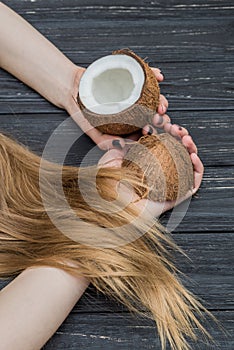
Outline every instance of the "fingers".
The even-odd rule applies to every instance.
[[[189,134],[188,133],[187,129],[184,128],[176,124],[167,123],[164,127],[164,130],[169,133],[173,136],[179,139],[181,139],[185,136]]]
[[[201,184],[202,178],[203,178],[204,168],[203,164],[200,159],[196,153],[191,153],[190,155],[192,163],[193,163],[194,173],[194,187],[192,193],[193,194],[195,194],[199,188]]]
[[[171,120],[169,116],[166,114],[163,115],[163,116],[157,113],[158,114],[155,114],[152,120],[152,123],[154,127],[162,129],[166,132],[171,134],[173,136],[181,139],[185,136],[189,134],[187,129],[183,127],[176,124],[171,124]],[[145,126],[144,130],[146,128]]]
[[[157,133],[156,129],[151,125],[149,124],[145,126],[142,130],[142,134],[144,135],[148,135],[157,134]]]
[[[164,80],[164,76],[162,72],[159,68],[150,67],[152,70],[156,78],[159,82],[162,82]]]
[[[188,135],[189,135],[189,133],[187,129],[183,127],[176,124],[174,124],[175,126],[174,132],[177,134],[175,135],[181,139],[185,136]]]
[[[157,113],[158,114],[155,114],[152,120],[152,124],[156,127],[160,128],[164,128],[165,124],[169,123],[171,120],[169,116],[167,114],[161,115]]]
[[[160,100],[159,102],[158,113],[162,115],[165,114],[168,108],[168,101],[165,97],[164,95],[160,94]],[[156,78],[159,82],[162,82],[164,79],[164,75],[160,69],[159,68],[155,68],[151,67],[152,70]]]
[[[183,144],[187,149],[190,154],[190,157],[193,165],[194,175],[194,187],[192,193],[192,194],[196,193],[199,188],[200,187],[204,171],[204,167],[202,162],[198,156],[197,153],[197,148],[191,136],[189,135],[184,135],[186,136],[182,137],[182,142]]]
[[[125,145],[125,143],[124,139],[118,136],[110,135],[101,133],[96,129],[94,127],[93,134],[96,133],[95,138],[92,138],[93,137],[89,135],[97,145],[101,150],[105,150],[116,149],[120,150],[124,149]],[[97,131],[98,133],[95,132]]]
[[[197,148],[191,136],[190,135],[186,135],[182,137],[182,142],[184,146],[185,146],[190,154],[190,157],[193,165],[194,177],[194,187],[192,193],[192,194],[196,193],[199,188],[200,187],[204,171],[204,167],[202,162],[198,156],[197,153]]]
[[[194,171],[199,174],[203,174],[204,170],[204,167],[202,162],[196,153],[192,153],[191,155],[190,153],[191,160],[193,164]]]
[[[161,115],[164,115],[165,114],[167,110],[169,105],[168,101],[165,97],[164,95],[160,94],[159,104],[157,112]]]
[[[152,120],[152,125],[148,124],[143,127],[142,131],[143,135],[146,135],[157,134],[157,129],[156,131],[155,127],[163,129],[166,124],[170,122],[170,117],[167,115],[166,114],[162,116],[163,115],[155,114]]]
[[[192,153],[196,153],[197,155],[197,148],[191,136],[189,135],[184,135],[186,136],[182,137],[182,142],[189,152],[190,154]]]
[[[196,153],[197,155],[197,148],[192,138],[189,134],[187,129],[183,127],[176,124],[172,124],[169,116],[165,114],[166,115],[155,114],[152,120],[152,125],[149,124],[145,126],[142,130],[143,135],[146,135],[157,134],[157,128],[163,129],[165,132],[170,134],[174,137],[181,140],[184,145],[187,149],[190,154],[192,153]]]
[[[187,129],[176,124],[171,124],[170,119],[168,115],[161,116],[157,113],[153,118],[153,125],[147,124],[142,130],[143,135],[146,135],[157,134],[157,128],[163,129],[166,132],[179,139],[181,139],[185,136],[188,136],[188,131]],[[196,152],[196,147],[193,141],[189,135],[189,138],[184,140],[186,148],[188,145],[189,149],[193,152]]]
[[[117,136],[112,135],[104,134],[97,129],[90,125],[90,124],[85,117],[79,119],[79,125],[84,132],[94,141],[101,150],[109,150],[114,148],[119,149],[120,149],[124,148],[125,144],[124,139]]]

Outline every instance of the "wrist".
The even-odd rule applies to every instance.
[[[77,97],[79,89],[79,84],[81,77],[83,74],[85,70],[85,68],[78,66],[74,66],[72,77],[71,86],[67,93],[63,98],[61,102],[62,108],[66,110],[70,116],[71,115],[75,113],[76,113],[79,108],[77,104]]]

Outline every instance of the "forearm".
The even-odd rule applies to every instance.
[[[26,270],[16,278],[6,287],[0,293],[0,329],[1,349],[8,350],[39,350],[55,332],[67,316],[87,287],[89,282],[84,278],[81,277],[77,278],[59,269],[47,267],[39,267]]]
[[[72,92],[75,78],[77,76],[79,68],[75,65],[41,34],[26,21],[13,11],[2,3],[0,3],[0,66],[34,89],[48,100],[59,107],[65,108]]]

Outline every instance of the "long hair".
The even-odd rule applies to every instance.
[[[199,320],[205,309],[181,283],[176,268],[170,259],[171,250],[176,248],[175,244],[157,220],[149,217],[147,213],[140,213],[134,203],[124,206],[123,199],[117,198],[114,183],[124,178],[130,184],[139,180],[132,174],[127,174],[126,170],[114,168],[98,168],[93,166],[83,168],[64,166],[44,161],[25,147],[0,133],[0,277],[5,278],[16,275],[29,267],[34,267],[44,265],[58,267],[78,276],[86,276],[97,289],[121,302],[131,310],[139,312],[155,320],[163,350],[168,340],[172,350],[188,350],[189,346],[186,337],[197,340],[196,327],[204,334],[208,335]],[[62,194],[57,179],[57,175],[61,171]],[[94,175],[97,180],[93,187]],[[64,208],[64,199],[68,206]],[[98,199],[97,192],[103,200]],[[110,207],[116,210],[109,211]]]

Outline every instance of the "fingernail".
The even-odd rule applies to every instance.
[[[163,77],[164,79],[165,77],[164,73],[160,70],[160,73]]]
[[[122,149],[122,147],[119,140],[113,140],[112,143],[113,146],[117,148]]]
[[[148,126],[148,130],[149,129],[147,133],[148,135],[152,135],[153,133],[153,128],[150,126]]]

